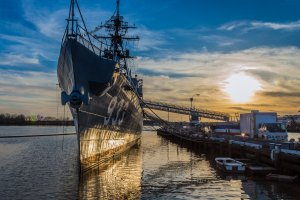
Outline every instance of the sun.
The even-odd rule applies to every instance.
[[[261,89],[261,85],[259,81],[253,77],[249,76],[244,73],[237,73],[239,74],[234,74],[229,77],[229,78],[225,80],[225,85],[224,89],[225,91],[229,96],[231,100],[232,101],[236,103],[244,103],[249,102],[254,95],[256,91],[260,90]]]

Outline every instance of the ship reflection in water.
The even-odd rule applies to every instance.
[[[26,138],[0,139],[0,199],[94,199],[300,199],[299,184],[289,184],[266,181],[262,178],[253,178],[245,176],[227,176],[218,172],[214,163],[215,153],[208,151],[191,150],[168,141],[156,135],[155,131],[144,131],[141,136],[141,144],[110,160],[102,163],[96,168],[86,171],[78,180],[77,140],[75,135],[66,136]],[[0,135],[41,134],[48,134],[56,131],[56,127],[1,127]],[[113,146],[119,144],[112,142]]]
[[[140,199],[141,193],[141,182],[142,166],[141,151],[140,147],[137,145],[133,147],[133,148],[119,156],[106,162],[101,164],[96,168],[90,170],[84,173],[81,178],[80,183],[79,193],[80,199],[95,199],[95,197],[102,199]]]

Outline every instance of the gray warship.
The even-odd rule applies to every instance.
[[[135,144],[139,143],[143,124],[143,114],[140,102],[142,98],[142,79],[138,79],[136,74],[133,78],[127,61],[133,59],[128,48],[128,42],[139,40],[139,36],[127,36],[128,30],[136,27],[128,24],[120,14],[119,8],[120,2],[116,0],[116,11],[109,19],[89,32],[87,28],[79,6],[77,0],[71,0],[67,25],[62,40],[60,54],[57,67],[57,72],[59,84],[61,91],[61,101],[63,105],[68,105],[72,114],[76,129],[78,144],[78,153],[81,172],[89,169],[101,162],[111,158],[125,151]],[[96,34],[101,31],[107,34]],[[75,17],[79,14],[79,18]]]

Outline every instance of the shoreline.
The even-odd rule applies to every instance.
[[[12,122],[4,123],[0,123],[0,126],[74,126],[74,122],[72,121],[27,121],[23,122]]]

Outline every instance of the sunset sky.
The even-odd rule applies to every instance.
[[[189,106],[189,99],[192,95],[200,93],[194,100],[195,107],[230,113],[242,113],[251,110],[276,111],[280,114],[297,114],[300,108],[300,0],[294,0],[169,0],[165,1],[157,0],[121,0],[121,12],[127,20],[138,27],[133,34],[138,34],[141,39],[136,45],[133,52],[137,57],[133,64],[133,71],[137,72],[144,80],[144,98],[148,99]],[[14,113],[37,114],[56,116],[59,93],[57,88],[56,67],[60,48],[60,44],[66,23],[68,12],[69,0],[5,0],[0,2],[0,113]],[[89,30],[91,30],[112,15],[115,9],[115,0],[78,0]]]

